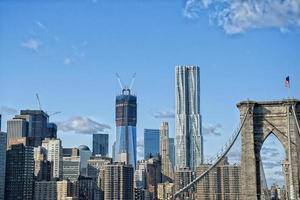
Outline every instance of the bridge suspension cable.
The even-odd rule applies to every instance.
[[[264,200],[269,200],[271,199],[269,195],[267,182],[264,170],[263,165],[261,158],[260,159],[260,170],[261,174],[260,172],[261,184],[261,199]]]
[[[225,145],[220,152],[218,152],[216,156],[215,156],[209,160],[212,164],[208,169],[199,176],[195,178],[195,179],[178,191],[174,193],[174,195],[169,198],[175,200],[181,193],[185,192],[195,185],[198,182],[205,176],[214,168],[218,165],[229,151],[230,150],[237,139],[243,127],[249,113],[250,109],[250,107],[249,106],[244,117],[239,127],[230,138],[228,142]]]
[[[292,106],[292,111],[294,118],[296,122],[296,124],[298,131],[299,136],[300,134],[300,129],[298,120],[297,115],[295,110],[295,106],[296,105]]]

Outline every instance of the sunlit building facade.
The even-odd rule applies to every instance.
[[[195,66],[177,66],[176,69],[176,169],[185,168],[189,168],[195,172],[197,166],[201,164],[203,159],[203,143],[201,131],[200,99],[200,72],[199,67]]]

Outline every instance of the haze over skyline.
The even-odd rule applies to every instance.
[[[248,98],[254,100],[266,100],[287,98],[288,93],[284,85],[284,79],[289,74],[291,81],[290,96],[300,98],[297,92],[300,88],[299,74],[300,70],[300,33],[297,23],[288,23],[286,20],[297,21],[296,13],[291,12],[291,16],[285,15],[284,19],[273,17],[278,23],[265,20],[267,24],[259,24],[259,20],[243,18],[250,23],[238,24],[240,20],[235,18],[234,24],[218,24],[209,22],[213,8],[219,1],[207,4],[196,4],[203,1],[111,1],[90,0],[43,2],[36,1],[22,2],[5,0],[0,2],[0,86],[0,103],[3,116],[2,127],[6,128],[5,122],[22,109],[37,109],[35,94],[39,93],[43,109],[50,112],[61,111],[62,113],[51,117],[51,121],[57,122],[59,126],[58,136],[66,148],[85,144],[92,146],[91,132],[97,131],[110,133],[109,153],[115,137],[114,107],[116,95],[121,92],[114,73],[119,73],[125,83],[129,83],[133,73],[138,73],[133,90],[137,96],[138,107],[137,122],[137,135],[140,147],[144,128],[159,128],[161,121],[168,121],[170,125],[170,136],[174,138],[175,80],[175,66],[191,64],[200,66],[201,112],[203,118],[204,156],[212,155],[225,143],[239,122],[239,114],[235,103]],[[139,148],[140,157],[143,151]],[[267,1],[267,9],[271,1]],[[287,8],[292,9],[288,4]]]

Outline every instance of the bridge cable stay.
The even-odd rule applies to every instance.
[[[262,161],[260,157],[260,171],[261,187],[261,199],[264,200],[269,200],[271,199],[269,195],[268,188],[268,187],[265,174]]]
[[[239,127],[230,139],[229,142],[226,143],[225,148],[222,148],[223,152],[219,152],[216,157],[216,159],[210,167],[204,172],[199,176],[197,177],[192,181],[184,187],[178,191],[174,193],[174,195],[169,198],[169,200],[173,199],[174,200],[182,193],[185,192],[195,185],[198,182],[205,176],[222,161],[225,156],[229,151],[230,150],[237,139],[243,127],[249,113],[250,109],[250,107],[248,107],[244,118],[242,121],[242,122]]]

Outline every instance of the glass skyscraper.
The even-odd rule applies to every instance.
[[[144,158],[147,159],[151,156],[149,155],[156,156],[159,154],[160,136],[160,130],[156,129],[144,129]]]
[[[109,135],[107,134],[93,134],[93,155],[98,155],[107,156],[108,154],[109,139]]]
[[[176,66],[176,89],[175,87],[176,94],[176,169],[185,168],[195,171],[197,166],[202,163],[203,157],[203,143],[201,131],[200,99],[200,72],[199,67],[195,66]]]
[[[115,153],[114,157],[116,161],[123,162],[131,165],[135,168],[137,158],[136,153],[136,133],[137,111],[137,100],[136,96],[132,95],[129,89],[123,89],[122,94],[117,96],[116,99],[116,134]]]

